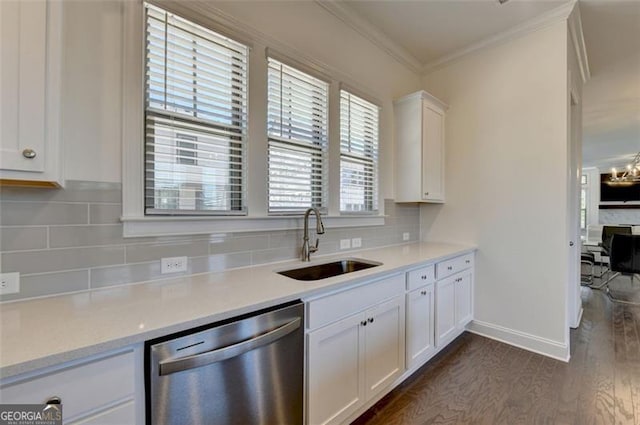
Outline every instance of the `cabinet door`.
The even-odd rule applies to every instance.
[[[1,69],[0,73],[1,101],[0,128],[0,168],[7,170],[16,170],[34,172],[44,172],[45,142],[45,107],[47,40],[47,2],[42,0],[32,1],[0,1],[0,59]],[[24,149],[32,149],[37,155],[32,158],[27,158],[28,152],[23,155]]]
[[[434,285],[427,285],[427,286],[417,289],[407,294],[407,330],[406,334],[407,342],[407,367],[411,368],[415,366],[426,362],[435,351],[434,302]]]
[[[398,296],[371,309],[366,312],[365,341],[365,381],[367,399],[384,389],[403,373],[404,369],[405,344],[404,331],[404,297]]]
[[[436,296],[436,345],[440,347],[446,344],[455,336],[457,330],[456,313],[455,315],[456,305],[456,285],[455,276],[437,281]]]
[[[423,111],[422,170],[422,200],[444,202],[444,115],[440,112],[432,108],[427,104],[423,104]]]
[[[456,302],[456,320],[458,329],[462,329],[473,319],[473,305],[472,282],[472,273],[468,273],[456,278],[455,292]]]
[[[364,328],[365,313],[359,313],[312,332],[308,333],[308,391],[307,400],[308,424],[314,425],[340,423],[357,409],[364,401],[364,370],[362,363],[362,341],[364,337]]]

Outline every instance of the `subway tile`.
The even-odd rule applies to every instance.
[[[72,181],[67,181],[64,189],[9,187],[4,186],[0,188],[0,199],[7,201],[11,200],[18,201],[66,202],[121,203],[122,199],[121,184],[108,182]]]
[[[125,239],[122,236],[122,225],[98,225],[94,226],[50,226],[50,247],[54,248],[107,245],[121,245],[125,243]]]
[[[199,257],[191,259],[191,273],[217,272],[232,268],[251,266],[251,252],[238,252],[236,253],[211,255],[207,257]]]
[[[6,227],[4,228],[0,228],[0,251],[17,251],[24,250],[43,249],[47,248],[47,227]]]
[[[120,223],[120,218],[122,211],[122,206],[119,204],[90,204],[89,209],[89,224],[115,224]]]
[[[284,248],[279,248],[264,250],[252,251],[252,264],[256,265],[271,262],[288,260],[298,258],[300,254],[300,250],[293,247],[288,247]]]
[[[287,248],[302,247],[303,230],[290,230],[288,231],[280,231],[274,232],[269,235],[269,248]],[[314,229],[312,232],[310,230],[310,237],[316,234]]]
[[[269,242],[269,237],[265,235],[261,236],[255,236],[231,238],[224,240],[212,241],[209,246],[209,254],[219,254],[237,252],[250,251],[258,249],[264,249],[268,248]]]
[[[1,269],[5,272],[38,273],[42,273],[67,270],[88,268],[106,265],[120,264],[124,263],[124,247],[91,247],[89,248],[76,248],[30,251],[6,253],[1,254]]]
[[[29,298],[85,290],[89,288],[88,283],[88,270],[80,270],[76,271],[50,273],[35,275],[21,275],[20,284],[20,293],[5,295],[0,296],[0,301],[5,301]]]
[[[167,257],[186,256],[191,257],[208,256],[209,244],[208,240],[195,240],[195,241],[171,243],[153,244],[130,245],[126,247],[126,263],[134,263],[152,261]]]
[[[156,261],[145,263],[95,268],[91,269],[90,287],[93,289],[146,281],[160,278],[165,276],[169,277],[173,275],[161,275],[160,270],[160,261]]]
[[[27,226],[40,225],[84,224],[88,224],[88,208],[86,204],[71,204],[57,203],[35,202],[8,202],[3,200],[0,204],[0,224],[4,226],[16,226],[23,225]]]

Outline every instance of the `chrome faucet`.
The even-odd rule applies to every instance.
[[[324,234],[324,226],[322,222],[320,213],[317,208],[308,208],[304,215],[304,231],[303,244],[301,252],[302,261],[310,261],[310,254],[315,252],[318,250],[319,238],[316,239],[315,246],[311,246],[309,242],[309,216],[311,212],[315,213],[316,219],[316,235]]]

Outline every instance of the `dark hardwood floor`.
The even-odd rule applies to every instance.
[[[640,307],[612,303],[603,292],[582,288],[584,313],[581,326],[571,332],[571,362],[565,363],[469,333],[464,334],[410,378],[362,415],[354,424],[360,425],[476,424],[564,424],[579,425],[602,424],[623,424],[640,425]],[[628,277],[626,282],[615,282],[623,287],[628,284]]]

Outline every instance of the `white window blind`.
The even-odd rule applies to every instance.
[[[277,214],[298,213],[310,207],[326,209],[326,177],[325,166],[328,138],[328,83],[295,69],[272,58],[268,58],[268,169],[269,212]]]
[[[341,179],[340,198],[340,212],[371,213],[378,211],[378,133],[379,107],[341,89],[340,99],[340,123],[341,145],[340,168]]]
[[[219,34],[152,5],[145,4],[146,38],[145,159],[145,214],[189,214],[196,215],[219,214],[245,214],[244,161],[247,127],[247,47]]]

